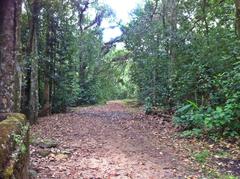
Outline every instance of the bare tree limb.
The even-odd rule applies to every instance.
[[[123,42],[123,40],[122,36],[123,35],[119,36],[113,39],[108,42],[104,43],[104,46],[102,47],[102,51],[101,49],[103,55],[105,55],[110,51],[112,47],[114,47],[116,43]]]
[[[105,13],[105,11],[101,11],[98,15],[96,15],[95,19],[89,24],[82,29],[85,30],[86,30],[90,28],[96,24],[98,26],[100,26],[104,15]]]

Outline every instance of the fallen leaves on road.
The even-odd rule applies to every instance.
[[[187,141],[176,136],[176,132],[170,120],[165,120],[163,115],[159,116],[146,116],[140,111],[132,113],[127,107],[118,102],[112,102],[106,105],[80,108],[76,108],[73,112],[64,114],[59,114],[39,119],[39,123],[33,126],[31,133],[33,137],[31,149],[31,166],[32,170],[37,172],[36,178],[46,179],[55,178],[59,178],[63,179],[67,178],[106,179],[122,178],[131,179],[139,178],[145,179],[174,178],[198,178],[203,177],[203,172],[198,164],[192,160],[192,149],[191,147],[195,145],[196,141]]]

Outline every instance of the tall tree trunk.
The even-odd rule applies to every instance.
[[[38,61],[37,44],[37,36],[35,32],[33,45],[34,50],[31,56],[31,77],[30,75],[31,83],[30,88],[29,113],[28,118],[29,116],[30,123],[32,123],[32,124],[36,122],[38,117],[38,106],[39,102],[38,95]]]
[[[156,83],[156,78],[157,72],[156,71],[156,67],[154,67],[153,72],[153,85],[152,83],[153,87],[152,85],[153,91],[153,100],[152,98],[153,102],[153,104],[155,107],[157,102],[156,97],[157,97],[156,90],[157,92]]]
[[[15,79],[16,68],[16,64],[17,36],[18,20],[19,22],[18,15],[20,4],[19,6],[20,2],[19,0],[1,0],[0,3],[0,113],[5,113],[14,112],[14,97],[15,91],[14,87]]]
[[[176,45],[177,23],[177,4],[176,0],[169,0],[169,3],[168,1],[170,8],[169,6],[170,14],[169,20],[170,26],[170,34],[171,32],[170,37],[170,53],[171,61],[172,63],[176,61],[176,47],[175,43]]]
[[[236,14],[236,33],[239,39],[240,37],[240,0],[235,0]]]
[[[50,60],[52,60],[53,47],[52,38],[53,40],[52,34],[53,36],[52,25],[52,20],[50,16],[51,12],[52,11],[48,10],[47,21],[47,30],[48,28],[46,35],[46,51],[45,49],[46,56],[48,60],[45,62],[44,67],[44,83],[43,100],[43,108],[41,109],[40,116],[46,116],[50,115],[51,111],[50,94],[50,78],[49,76],[51,72],[50,69]]]
[[[22,58],[21,53],[22,55],[21,48],[21,28],[19,19],[20,19],[21,14],[21,10],[22,0],[19,0],[19,4],[18,2],[17,7],[16,15],[18,20],[16,22],[16,46],[17,50],[16,57],[16,70],[15,79],[15,83],[14,90],[15,88],[14,101],[14,111],[16,112],[20,112],[21,110],[21,105],[22,83],[22,67],[21,62],[22,64]]]
[[[207,42],[209,43],[208,39],[209,31],[209,27],[207,19],[207,11],[208,1],[207,0],[203,0],[202,5],[203,20],[203,21],[205,28],[205,33],[204,31],[205,35],[206,39],[207,37]]]
[[[168,86],[171,87],[172,85],[172,76],[174,72],[174,66],[176,62],[177,55],[176,51],[177,45],[176,46],[177,28],[177,0],[162,0],[162,22],[164,30],[164,38],[169,39],[167,43],[165,48],[167,53],[169,57],[168,68],[167,74],[168,78]]]
[[[37,119],[38,115],[38,105],[39,101],[38,96],[38,29],[38,25],[40,9],[40,1],[38,0],[33,0],[31,6],[32,16],[30,24],[30,29],[29,42],[28,53],[30,60],[31,65],[30,78],[30,92],[29,97],[28,112],[28,116],[30,123],[35,123]]]
[[[40,116],[47,116],[51,114],[50,96],[50,82],[49,78],[45,76],[44,81],[44,85],[43,100],[43,107],[40,113]]]
[[[164,30],[164,34],[162,35],[169,36],[169,40],[167,46],[166,45],[166,50],[169,55],[171,62],[174,62],[176,59],[176,42],[177,24],[177,1],[175,0],[162,0],[162,10],[161,8],[162,14],[162,22]]]
[[[79,85],[80,83],[80,88],[83,89],[85,88],[86,72],[85,73],[86,69],[87,65],[86,65],[82,56],[81,55],[80,53],[80,59],[79,57],[80,61],[79,76],[80,77],[79,81],[80,79],[79,83],[80,81]]]

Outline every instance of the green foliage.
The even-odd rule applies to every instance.
[[[240,92],[240,67],[239,63],[240,57],[240,44],[239,39],[236,35],[234,27],[234,3],[225,0],[221,5],[214,1],[209,1],[206,6],[200,1],[193,2],[188,0],[186,1],[180,1],[176,4],[169,1],[162,1],[156,4],[152,1],[147,1],[143,8],[138,8],[134,13],[134,19],[124,28],[126,48],[130,51],[133,62],[131,69],[131,80],[138,88],[138,97],[141,102],[145,102],[147,111],[153,106],[176,109],[174,120],[175,124],[185,130],[188,130],[182,135],[189,136],[200,136],[203,134],[210,134],[215,136],[236,137],[240,135],[240,117],[239,113],[240,97],[239,90]],[[151,100],[151,105],[145,101],[146,97]]]
[[[195,128],[191,130],[186,130],[181,133],[180,136],[186,138],[190,138],[197,137],[198,138],[202,136],[202,130],[200,129]]]
[[[194,157],[197,162],[202,163],[202,164],[206,162],[206,161],[209,157],[210,156],[210,152],[208,150],[204,150],[200,152],[194,154]]]
[[[19,147],[21,154],[25,153],[27,150],[27,149],[24,143],[23,142],[23,137],[20,135],[14,134],[13,137],[14,140],[18,147]]]
[[[152,108],[157,107],[176,110],[174,121],[176,125],[187,131],[183,135],[189,136],[207,134],[235,137],[239,136],[240,126],[240,43],[239,38],[236,34],[235,23],[236,18],[234,2],[230,1],[217,2],[212,0],[205,3],[202,1],[182,0],[178,1],[146,1],[144,7],[138,7],[132,14],[133,18],[129,24],[120,26],[123,33],[122,38],[126,47],[120,51],[115,48],[107,49],[115,45],[103,41],[103,29],[100,24],[104,20],[113,21],[114,17],[110,8],[97,2],[91,3],[86,8],[84,13],[78,15],[78,7],[84,7],[84,2],[80,1],[75,4],[68,1],[43,2],[39,16],[38,43],[39,61],[38,65],[39,71],[39,88],[40,106],[45,107],[45,87],[48,79],[50,88],[49,101],[54,112],[65,111],[67,106],[102,103],[110,99],[136,98],[144,105],[146,113],[151,113]],[[29,38],[28,19],[28,14],[24,13],[22,17],[22,30],[21,35],[23,49],[28,49]],[[24,83],[27,93],[31,82],[27,78],[32,70],[28,60],[23,63],[25,68]],[[93,11],[98,18],[92,18]],[[104,54],[106,49],[108,53]]]
[[[174,120],[175,124],[189,130],[190,129],[198,128],[202,128],[203,124],[203,120],[204,114],[202,113],[202,109],[199,108],[195,102],[189,101],[189,104],[185,105],[177,110],[175,114]]]
[[[150,97],[147,97],[145,100],[144,106],[145,112],[145,114],[151,114],[151,113],[153,109],[153,105]]]
[[[39,78],[38,83],[39,99],[41,115],[44,115],[45,108],[49,107],[52,112],[59,112],[66,111],[67,106],[75,106],[80,105],[102,103],[108,100],[121,98],[134,97],[135,87],[129,80],[129,63],[114,61],[112,59],[126,54],[127,52],[123,50],[119,51],[115,50],[113,43],[112,51],[103,40],[103,29],[101,26],[102,20],[110,21],[114,21],[114,15],[112,11],[108,6],[98,2],[89,3],[81,17],[76,14],[81,13],[79,7],[85,6],[85,2],[77,1],[74,3],[70,1],[47,1],[40,4],[40,9],[38,20],[39,25],[37,28],[38,62],[35,63],[38,67]],[[27,97],[30,93],[29,89],[31,84],[30,76],[31,72],[31,64],[29,58],[27,58],[28,51],[30,51],[29,46],[31,32],[29,26],[31,17],[28,11],[23,11],[21,22],[21,37],[23,49],[25,53],[23,64],[24,74],[24,79],[23,83],[25,88],[24,105],[22,106],[27,106],[28,101]],[[27,2],[25,9],[29,11],[29,5]],[[110,53],[105,54],[103,49],[107,49]],[[49,85],[49,89],[45,88]]]
[[[198,107],[195,103],[188,104],[180,108],[176,111],[174,120],[176,124],[186,129],[200,128],[206,132],[216,135],[232,137],[236,137],[240,135],[239,130],[240,132],[240,99],[239,86],[240,82],[239,67],[239,63],[236,63],[234,68],[229,73],[225,73],[219,76],[214,79],[214,83],[217,87],[216,93],[211,96],[213,102],[206,106]],[[220,95],[224,98],[221,100],[216,100]]]
[[[240,177],[229,175],[222,175],[218,177],[221,179],[238,179]]]
[[[15,134],[15,133],[12,135],[13,139],[18,150],[20,150],[20,153],[23,154],[27,152],[27,148],[25,144],[26,141],[24,141],[25,138],[29,129],[29,125],[27,124],[28,125],[23,125],[22,124],[21,129],[19,134]]]

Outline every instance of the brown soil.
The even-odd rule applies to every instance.
[[[108,179],[113,178],[125,179],[135,178],[139,179],[182,178],[196,178],[200,176],[197,171],[191,170],[191,163],[187,155],[181,148],[181,144],[175,142],[174,129],[171,123],[162,118],[149,118],[140,112],[135,113],[131,112],[127,107],[118,102],[111,102],[106,105],[81,108],[76,109],[73,113],[59,114],[39,119],[39,124],[32,126],[32,135],[35,136],[35,145],[31,146],[31,168],[38,172],[37,178],[47,179],[52,178],[57,178],[66,179],[64,178],[79,179],[84,178],[89,179],[104,178]],[[51,139],[58,143],[58,147],[44,149],[36,143]],[[46,153],[45,157],[38,155],[41,151]],[[41,150],[50,150],[48,152]]]

